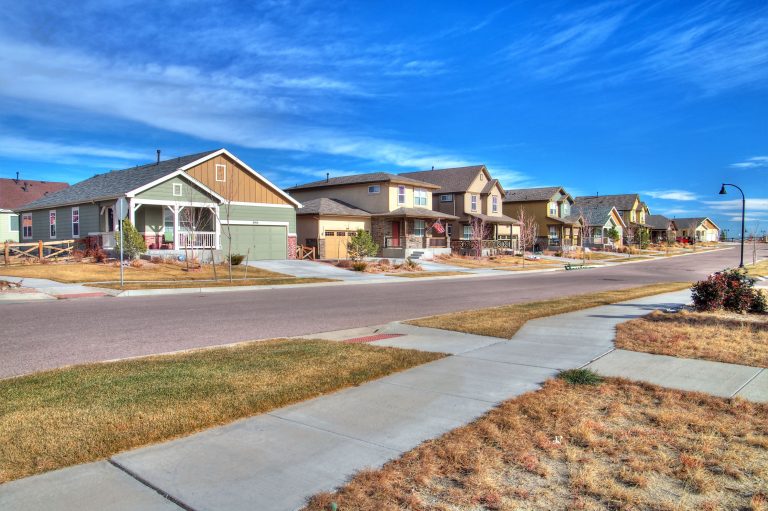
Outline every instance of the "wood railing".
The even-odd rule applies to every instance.
[[[306,246],[302,245],[297,245],[297,259],[302,260],[308,259],[312,260],[316,260],[316,251],[315,247]]]
[[[428,244],[430,248],[444,248],[448,246],[447,243],[447,239],[443,237],[431,237],[433,238],[428,238]]]
[[[41,240],[36,242],[5,242],[3,247],[4,261],[6,265],[10,264],[11,257],[32,258],[37,258],[40,262],[44,259],[63,258],[71,257],[74,249],[77,243],[81,243],[81,240],[60,240],[45,242]]]

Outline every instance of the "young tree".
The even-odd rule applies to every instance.
[[[354,261],[360,261],[367,257],[371,257],[377,254],[379,249],[379,245],[375,243],[370,233],[360,228],[353,236],[351,236],[347,247],[350,258]]]
[[[475,249],[477,258],[482,257],[482,251],[483,241],[489,233],[489,227],[483,219],[477,217],[473,217],[470,222],[472,237],[472,243]]]
[[[522,264],[524,267],[525,261],[525,251],[528,246],[530,246],[532,251],[537,237],[539,227],[533,215],[526,213],[525,209],[521,206],[519,209],[516,220],[518,221],[520,230],[519,241],[522,254]]]
[[[128,218],[123,219],[121,228],[123,232],[123,254],[132,260],[136,258],[147,251],[146,244],[144,238],[137,230]],[[120,235],[115,235],[115,247],[117,252],[120,253]]]
[[[190,268],[190,259],[194,259],[195,255],[195,246],[197,243],[197,236],[202,227],[211,225],[215,220],[213,212],[205,208],[194,207],[190,205],[180,207],[180,217],[179,224],[180,232],[178,237],[183,247],[185,253],[185,257],[187,272]]]

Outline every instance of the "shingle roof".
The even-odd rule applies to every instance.
[[[329,198],[318,198],[302,202],[302,207],[297,212],[298,215],[318,215],[341,216],[356,216],[371,217],[370,213],[337,199]]]
[[[478,173],[482,171],[485,167],[484,165],[476,165],[472,166],[459,167],[404,173],[399,174],[402,176],[432,183],[440,187],[439,193],[459,193],[466,192]]]
[[[576,197],[575,201],[580,201],[583,205],[609,205],[615,207],[619,211],[626,211],[631,210],[636,200],[640,200],[638,194],[619,194],[615,195],[588,196]]]
[[[391,211],[372,214],[372,216],[381,217],[397,217],[416,218],[447,219],[455,220],[459,217],[449,214],[435,211],[424,208],[412,208],[402,207]]]
[[[505,215],[495,216],[491,216],[483,214],[477,213],[470,213],[461,219],[463,221],[469,221],[472,217],[481,219],[487,223],[495,224],[510,225],[519,225],[519,221],[511,217]]]
[[[130,191],[161,178],[175,171],[184,166],[208,155],[216,151],[208,151],[126,169],[113,171],[97,175],[35,201],[24,206],[24,210],[47,208],[113,198],[121,196]]]
[[[658,230],[667,230],[669,227],[669,225],[672,220],[662,215],[646,215],[646,224],[653,229]]]
[[[386,182],[390,182],[402,184],[407,184],[429,188],[436,188],[430,183],[384,172],[374,172],[376,173],[359,174],[335,177],[294,186],[286,189],[287,192],[309,189],[321,188],[346,185],[371,183]]]
[[[556,194],[564,188],[556,186],[554,187],[545,187],[531,188],[506,190],[504,202],[515,202],[538,201],[545,201],[551,199]]]
[[[689,229],[692,227],[696,227],[709,218],[705,217],[688,217],[686,218],[674,218],[673,220],[678,229]]]
[[[603,225],[610,219],[614,206],[607,204],[593,203],[589,201],[583,201],[581,197],[575,199],[575,201],[572,207],[574,211],[576,211],[580,213],[584,219],[585,223],[590,226]]]
[[[491,193],[491,192],[495,186],[499,185],[499,181],[496,179],[492,179],[488,181],[486,185],[481,192],[483,195]]]
[[[39,181],[35,180],[0,178],[0,209],[12,210],[68,187],[68,183],[62,182]]]

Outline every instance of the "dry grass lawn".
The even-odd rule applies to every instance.
[[[477,258],[462,256],[439,256],[434,258],[434,262],[463,267],[468,268],[488,268],[511,269],[516,269],[523,266],[527,269],[532,269],[551,268],[561,266],[562,262],[545,259],[531,260],[525,260],[524,265],[522,257],[518,256],[495,256],[491,258],[487,257],[477,259]]]
[[[276,340],[240,344],[234,346],[100,364],[83,365],[0,381],[0,483],[53,469],[105,458],[123,450],[180,436],[354,385],[442,357],[440,354],[318,340]]]
[[[324,278],[300,278],[296,277],[280,278],[267,278],[251,279],[250,277],[246,280],[233,280],[231,283],[226,277],[217,281],[202,281],[198,280],[176,281],[146,282],[127,282],[121,287],[119,283],[99,284],[92,284],[92,287],[97,287],[113,289],[132,290],[152,289],[187,288],[245,286],[264,286],[317,283],[330,282],[337,282],[337,280]]]
[[[336,493],[316,495],[305,509],[312,511],[329,510],[334,502],[340,511],[438,510],[442,511],[529,510],[765,510],[768,499],[768,405],[722,399],[611,378],[598,386],[572,385],[560,380],[549,380],[542,390],[508,401],[475,422],[424,444],[378,470],[362,471]]]
[[[747,264],[745,268],[747,270],[748,274],[754,277],[759,276],[768,276],[768,258],[758,262],[754,265]]]
[[[732,313],[701,313],[684,311],[672,314],[655,311],[649,315],[619,325],[617,329],[616,346],[623,349],[686,358],[693,358],[760,367],[768,367],[768,315],[743,315]]]
[[[79,283],[119,281],[119,265],[108,263],[90,263],[62,262],[46,264],[28,264],[5,266],[0,266],[0,275],[7,276],[47,279],[67,283]],[[148,264],[140,268],[128,267],[124,268],[124,280],[130,281],[212,280],[214,276],[212,265],[206,264],[198,271],[186,272],[183,265],[168,263]],[[291,276],[248,266],[246,275],[250,278],[278,278]],[[217,265],[218,279],[228,278],[228,265]],[[234,266],[233,275],[240,278],[245,276],[246,266]]]
[[[523,303],[447,314],[409,321],[406,323],[418,326],[435,328],[509,339],[529,320],[633,299],[657,294],[681,290],[690,287],[690,283],[661,283],[631,288],[578,295],[549,300]]]

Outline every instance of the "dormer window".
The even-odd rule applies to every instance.
[[[563,202],[561,207],[562,211],[562,217],[566,217],[570,215],[570,204],[567,202]]]
[[[494,196],[496,195],[492,196],[492,211],[493,213],[497,213],[498,211],[498,196]]]
[[[553,202],[550,202],[548,206],[549,216],[555,217],[558,216],[558,208],[557,203]]]
[[[471,195],[471,211],[477,211],[477,207],[478,197],[477,195]]]

